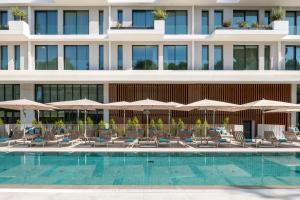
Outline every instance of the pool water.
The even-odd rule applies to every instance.
[[[0,184],[11,185],[17,185],[21,184],[30,185],[139,185],[190,186],[214,185],[225,186],[291,186],[300,185],[300,154],[294,153],[262,153],[257,154],[245,153],[0,153]]]

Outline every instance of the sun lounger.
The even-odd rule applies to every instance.
[[[77,139],[73,139],[69,136],[65,136],[62,140],[58,142],[58,147],[72,145],[79,140]]]
[[[259,142],[258,144],[255,140],[251,139],[246,139],[243,132],[239,131],[237,131],[233,133],[234,140],[239,143],[242,147],[245,147],[255,145],[257,148],[259,144]]]
[[[38,146],[43,146],[43,148],[46,144],[46,142],[45,138],[41,137],[36,137],[38,138],[35,138],[31,141],[30,142],[28,145],[30,147],[35,146],[33,145]]]
[[[294,142],[300,143],[300,141],[297,136],[295,132],[290,132],[286,131],[288,132],[284,132],[285,140],[286,138],[287,142],[293,143]]]
[[[264,137],[261,142],[261,144],[264,144],[265,142],[269,143],[275,147],[279,147],[280,145],[280,144],[289,142],[287,141],[288,140],[284,138],[278,139],[277,139],[273,131],[264,131]]]
[[[229,145],[231,144],[230,141],[226,140],[228,139],[222,138],[222,136],[216,131],[214,130],[210,130],[207,132],[209,137],[208,141],[212,141],[216,146],[218,148],[220,144],[225,144]]]
[[[94,140],[92,144],[93,147],[100,146],[108,146],[108,144],[112,142],[111,139],[112,139],[111,136],[111,132],[109,131],[101,132],[100,130],[99,134],[100,134],[99,136],[94,138]]]

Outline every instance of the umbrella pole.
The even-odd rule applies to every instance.
[[[85,128],[84,137],[86,138],[87,137],[86,133],[87,129],[87,110],[85,110]]]
[[[207,121],[207,115],[206,117],[207,113],[207,111],[205,108],[205,118],[204,122],[205,134],[205,139],[207,136],[207,130],[206,123],[207,125],[206,119]]]
[[[149,119],[149,114],[147,111],[146,117],[147,125],[146,127],[147,131],[147,140],[149,137],[149,127],[148,123]]]
[[[213,110],[213,128],[215,128],[215,110]]]
[[[170,133],[171,127],[171,110],[169,110],[169,115],[168,124],[169,134],[172,134]]]
[[[80,130],[79,123],[79,108],[77,111],[77,124],[78,134]]]
[[[123,127],[124,135],[126,135],[126,111],[124,108],[123,113]]]
[[[262,124],[263,134],[262,134],[264,138],[264,132],[265,126],[264,128],[265,124],[264,126],[265,122],[265,117],[264,108],[262,111]]]
[[[37,109],[37,120],[39,124],[40,113],[39,109],[38,111]]]

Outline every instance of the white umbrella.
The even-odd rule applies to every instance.
[[[264,115],[267,110],[286,109],[295,109],[300,108],[300,105],[286,102],[263,99],[261,100],[259,100],[240,105],[237,109],[238,110],[253,109],[262,110],[262,115],[263,133],[264,131]]]
[[[187,110],[188,111],[196,109],[199,110],[204,110],[205,112],[205,123],[207,116],[206,115],[208,110],[209,110],[213,111],[213,126],[215,123],[215,111],[233,111],[229,109],[231,109],[239,106],[240,105],[225,102],[221,101],[212,100],[206,99],[202,99],[204,100],[197,101],[181,107],[183,110]],[[205,137],[206,135],[206,128],[205,130]]]
[[[33,101],[25,99],[18,99],[20,100],[16,100],[6,101],[0,102],[0,108],[15,110],[18,110],[23,112],[26,110],[37,110],[38,112],[38,122],[39,120],[39,110],[53,110],[57,108],[52,106],[51,106],[40,103]],[[24,128],[24,138],[25,136],[25,126]]]
[[[290,113],[300,112],[300,108],[295,109],[291,109],[287,108],[288,109],[279,109],[267,111],[264,113],[285,113],[292,114]],[[291,126],[292,125],[290,119],[288,124]],[[289,117],[291,117],[290,115]]]
[[[142,100],[131,102],[129,106],[128,107],[129,110],[133,110],[146,111],[146,117],[147,125],[146,129],[147,133],[146,133],[148,138],[149,136],[149,111],[152,110],[169,110],[174,108],[174,106],[164,102],[150,99],[144,99],[146,100]]]
[[[77,110],[78,124],[78,130],[79,128],[79,110],[84,110],[85,114],[84,119],[85,117],[85,126],[84,137],[86,137],[86,133],[87,125],[86,121],[87,117],[87,110],[91,110],[102,109],[104,108],[104,104],[94,101],[87,99],[81,99],[79,100],[65,101],[48,103],[48,105],[54,106],[59,109],[64,110]]]

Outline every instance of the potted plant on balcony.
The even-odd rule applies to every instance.
[[[284,12],[282,8],[280,7],[276,7],[278,8],[274,8],[272,9],[270,17],[271,21],[279,21],[283,20],[284,16]]]
[[[229,20],[227,20],[223,22],[223,27],[227,28],[231,27],[231,21]]]
[[[252,23],[251,26],[251,27],[256,29],[260,27],[259,26],[258,21],[257,23],[256,21]]]
[[[238,27],[241,28],[246,28],[248,25],[249,24],[245,21],[239,21],[238,23]]]
[[[13,7],[11,10],[12,14],[14,18],[14,20],[21,21],[25,21],[27,17],[27,16],[26,12],[18,7]]]
[[[165,20],[167,17],[167,12],[164,10],[160,8],[156,8],[153,12],[154,16],[154,19],[157,20]]]

